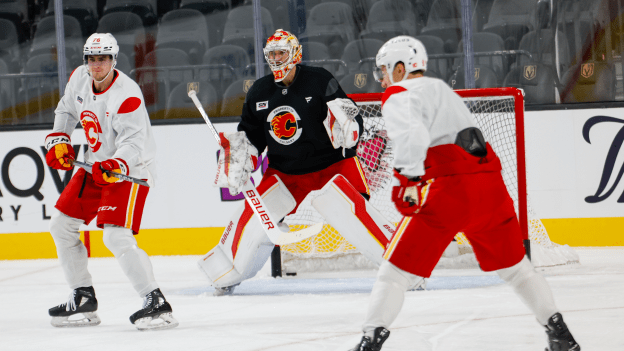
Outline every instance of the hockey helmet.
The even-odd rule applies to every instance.
[[[285,78],[295,65],[301,62],[302,58],[302,48],[297,38],[289,32],[281,29],[278,29],[272,36],[268,38],[264,50],[264,55],[274,75],[275,82],[280,82]],[[279,61],[275,58],[275,52],[280,50],[283,54]]]
[[[397,63],[401,62],[404,64],[406,72],[402,80],[406,79],[409,73],[417,71],[426,71],[428,58],[424,45],[418,40],[410,36],[401,35],[393,38],[387,41],[379,50],[376,56],[376,66],[373,73],[376,80],[380,83],[383,79],[382,67],[385,66],[391,83],[394,84],[392,73]]]
[[[116,40],[112,34],[108,33],[93,33],[87,40],[84,46],[83,53],[83,62],[88,71],[87,61],[88,62],[87,55],[111,55],[113,61],[111,69],[111,73],[117,62],[117,59],[119,51],[119,47]]]

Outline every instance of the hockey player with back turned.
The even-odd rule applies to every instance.
[[[91,222],[97,214],[97,226],[103,229],[103,242],[114,255],[139,296],[144,298],[143,308],[130,316],[130,321],[140,330],[175,328],[179,323],[171,316],[172,310],[156,283],[148,255],[138,247],[134,234],[138,234],[144,205],[149,188],[121,180],[107,174],[107,170],[146,180],[150,187],[154,186],[156,146],[141,90],[135,82],[115,67],[119,48],[115,39],[110,33],[102,34],[95,33],[88,38],[83,51],[84,64],[73,71],[56,111],[53,131],[45,139],[47,164],[54,169],[71,170],[75,154],[70,137],[78,121],[82,125],[89,147],[85,152],[85,160],[94,164],[89,172],[79,169],[62,193],[55,206],[59,210],[51,218],[50,229],[66,279],[72,290],[68,301],[49,310],[53,326],[60,327],[91,326],[100,324],[100,320],[96,313],[98,305],[90,274],[87,269],[88,260],[86,248],[79,239],[79,226]]]
[[[385,89],[382,99],[382,112],[385,117],[388,135],[395,145],[395,180],[392,195],[396,208],[404,215],[385,253],[371,296],[361,341],[352,351],[378,351],[390,334],[389,327],[397,316],[403,304],[405,291],[429,276],[449,243],[457,232],[463,232],[471,243],[480,266],[485,271],[496,271],[503,280],[508,283],[546,329],[550,351],[579,351],[580,347],[573,338],[555,305],[549,285],[524,255],[521,231],[513,205],[502,178],[500,161],[489,144],[485,141],[472,116],[462,100],[441,80],[422,76],[427,68],[427,55],[422,42],[408,36],[399,36],[388,41],[380,49],[376,57],[375,77]]]
[[[220,154],[216,185],[229,188],[232,194],[238,194],[255,167],[258,153],[267,149],[269,166],[257,188],[269,210],[278,220],[293,213],[310,191],[319,191],[311,203],[324,219],[370,260],[379,265],[382,261],[382,254],[394,229],[393,225],[365,201],[370,192],[356,154],[356,149],[362,130],[362,119],[354,102],[348,98],[334,77],[326,69],[301,65],[302,49],[294,35],[280,29],[267,40],[264,53],[273,73],[257,80],[248,91],[237,133],[220,133],[222,149]],[[246,202],[235,213],[229,222],[218,244],[199,261],[199,265],[215,288],[215,295],[232,294],[233,288],[244,280],[253,277],[264,265],[274,247],[253,214],[251,207]],[[287,224],[280,223],[280,229],[288,231]],[[358,211],[352,212],[354,206]]]

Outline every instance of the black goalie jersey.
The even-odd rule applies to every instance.
[[[242,112],[242,120],[238,127],[238,131],[245,131],[248,138],[260,153],[267,147],[270,167],[287,174],[303,174],[318,171],[344,159],[356,156],[356,146],[345,150],[345,156],[342,155],[342,148],[334,149],[323,124],[328,110],[326,103],[337,98],[348,98],[337,81],[327,70],[321,68],[298,65],[294,81],[287,87],[279,83],[275,83],[272,74],[257,80],[248,91]],[[362,135],[362,118],[359,114],[356,118]]]

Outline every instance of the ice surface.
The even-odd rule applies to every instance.
[[[47,309],[66,300],[69,291],[57,260],[0,261],[0,299],[3,307],[0,316],[0,350],[243,350],[247,351],[274,350],[348,350],[360,339],[359,329],[365,315],[370,291],[375,279],[375,271],[308,274],[280,279],[269,278],[267,268],[257,277],[240,285],[233,296],[213,297],[211,288],[196,265],[197,256],[152,257],[156,277],[180,324],[176,329],[152,332],[138,332],[127,318],[141,307],[142,300],[134,291],[114,259],[90,259],[89,264],[98,300],[101,325],[87,328],[53,328]],[[391,328],[391,335],[382,350],[467,350],[494,350],[543,351],[546,345],[545,334],[529,311],[496,275],[473,269],[453,270],[435,270],[427,291],[408,292],[402,312]],[[558,307],[584,351],[624,350],[624,248],[605,249],[576,249],[581,258],[581,265],[540,269],[552,287]]]

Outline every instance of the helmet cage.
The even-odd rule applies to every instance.
[[[294,67],[294,66],[302,61],[302,48],[299,44],[297,38],[289,32],[278,29],[273,36],[268,39],[265,47],[263,50],[264,56],[272,71],[276,82],[282,81]],[[276,51],[282,51],[288,54],[287,58],[277,61],[273,58],[270,58],[270,54]]]

